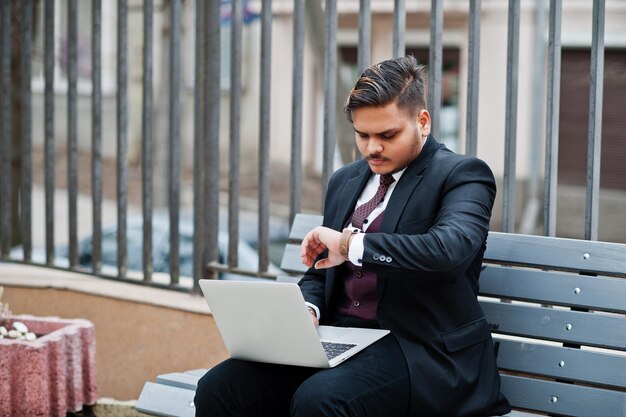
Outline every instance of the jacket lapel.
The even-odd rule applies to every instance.
[[[392,233],[394,232],[407,203],[414,190],[421,181],[423,171],[425,170],[435,153],[441,146],[435,139],[429,136],[422,150],[416,159],[409,165],[396,186],[387,205],[381,225],[381,232],[386,233]]]
[[[357,201],[361,193],[372,173],[365,161],[364,160],[356,173],[356,175],[345,182],[339,193],[339,198],[338,211],[333,228],[340,231],[343,229],[353,212]]]

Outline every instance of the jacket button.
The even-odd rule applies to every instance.
[[[361,303],[357,300],[356,300],[354,301],[353,302],[353,306],[358,307],[360,304]]]
[[[386,259],[387,264],[388,263],[391,263],[392,262],[392,258],[388,256]]]
[[[362,272],[359,270],[358,269],[355,273],[355,275],[357,278],[361,278],[362,276]]]
[[[374,254],[373,255],[373,260],[377,261],[378,259],[379,261],[380,255],[376,253]]]

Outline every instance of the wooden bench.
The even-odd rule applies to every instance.
[[[538,413],[563,416],[625,417],[626,410],[626,244],[490,232],[480,280],[480,302],[492,330],[502,382],[502,390],[515,410],[509,416],[534,416]],[[158,376],[156,383],[147,382],[137,404],[137,410],[148,414],[166,416],[193,416],[193,398],[196,382],[206,369]],[[290,243],[285,247],[281,269],[290,275],[280,276],[279,280],[296,282],[305,269],[300,262],[298,243],[308,231],[321,223],[321,216],[300,214],[295,219],[290,234]]]

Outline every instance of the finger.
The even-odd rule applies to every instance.
[[[330,266],[327,258],[325,258],[320,260],[315,263],[315,268],[318,269],[326,269]]]

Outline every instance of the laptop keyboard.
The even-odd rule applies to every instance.
[[[356,346],[355,344],[336,343],[330,342],[322,342],[323,347],[328,358],[330,360],[338,356],[352,348]]]

